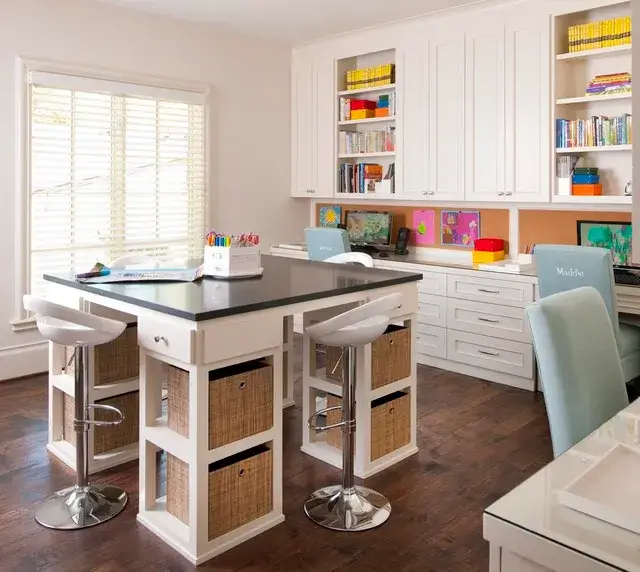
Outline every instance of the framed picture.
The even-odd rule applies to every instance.
[[[413,212],[413,231],[416,246],[429,246],[435,244],[435,211],[431,209],[415,209]]]
[[[456,246],[466,248],[473,248],[474,242],[480,235],[480,210],[469,211],[441,210],[441,246]]]
[[[342,210],[340,206],[334,205],[336,206],[324,206],[320,207],[319,218],[320,227],[337,228],[341,221],[341,210]]]
[[[605,248],[611,251],[614,266],[631,266],[632,226],[633,225],[629,222],[577,220],[577,242],[579,246],[588,246]]]

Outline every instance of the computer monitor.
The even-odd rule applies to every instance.
[[[578,220],[577,223],[577,242],[578,246],[584,246],[599,247],[609,249],[611,252],[614,267],[624,268],[632,266],[632,258],[631,254],[632,240],[632,225],[630,222]]]
[[[350,244],[377,247],[388,247],[391,241],[392,215],[390,212],[371,211],[348,211],[346,214],[346,227]]]

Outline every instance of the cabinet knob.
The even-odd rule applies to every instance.
[[[512,196],[513,193],[510,191],[506,191],[505,194],[507,196]]]
[[[422,194],[424,195],[428,195],[428,192],[427,191],[423,191]]]
[[[504,192],[503,191],[499,191],[497,192],[498,196],[504,196]]]
[[[435,192],[433,191],[428,191],[427,194],[431,196],[435,194]]]
[[[309,192],[313,194],[314,192],[315,194],[315,190],[314,189],[310,189]]]

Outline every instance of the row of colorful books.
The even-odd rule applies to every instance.
[[[631,15],[568,27],[568,38],[569,52],[573,52],[627,44],[631,44],[631,32],[632,28],[631,19]]]
[[[395,116],[396,110],[396,97],[395,93],[392,93],[379,96],[376,100],[354,99],[350,97],[340,97],[339,114],[340,121],[344,121],[377,117],[391,117]]]
[[[384,130],[380,130],[367,132],[339,132],[339,154],[375,153],[384,152],[391,152],[395,150],[395,127],[389,127]]]
[[[343,193],[371,193],[375,192],[375,183],[383,180],[383,169],[382,165],[369,163],[364,163],[350,164],[340,164],[338,187],[338,192]]]
[[[584,147],[593,147],[632,144],[632,117],[629,113],[614,117],[601,116],[593,116],[588,119],[580,119],[572,120],[560,118],[556,120],[556,147],[561,148]]]
[[[392,84],[395,83],[395,64],[383,64],[377,66],[346,71],[346,90],[352,90],[361,89]]]
[[[632,89],[631,73],[627,72],[620,72],[620,73],[596,75],[589,83],[585,91],[585,95],[589,96],[596,95],[604,95],[618,93],[630,93]]]

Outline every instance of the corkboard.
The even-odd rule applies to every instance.
[[[319,225],[319,217],[320,207],[340,205],[342,209],[342,223],[344,223],[347,210],[374,211],[380,211],[391,212],[393,217],[392,232],[392,243],[395,243],[399,227],[407,227],[411,229],[411,235],[410,244],[415,246],[415,229],[413,229],[413,210],[431,209],[435,211],[436,228],[435,233],[435,244],[429,247],[461,250],[461,247],[440,245],[440,213],[444,209],[441,207],[433,207],[423,204],[418,207],[368,204],[364,205],[354,204],[325,203],[316,205],[315,224]],[[483,237],[501,238],[505,240],[507,253],[508,251],[509,227],[509,211],[505,209],[480,209],[480,230]],[[446,210],[455,210],[451,209],[444,208]]]
[[[577,245],[577,221],[582,220],[631,222],[631,212],[562,211],[538,210],[520,210],[519,215],[519,252],[524,253],[527,245],[542,244],[558,244]]]

